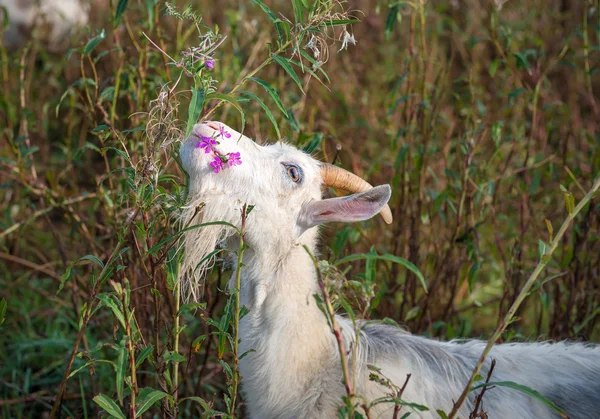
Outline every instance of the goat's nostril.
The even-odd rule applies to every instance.
[[[217,131],[219,130],[219,126],[217,122],[211,121],[207,123],[208,126],[213,129]]]

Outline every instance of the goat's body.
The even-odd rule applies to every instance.
[[[302,247],[296,247],[286,257],[297,259],[296,263],[281,262],[282,272],[266,281],[264,289],[253,286],[255,282],[246,277],[242,292],[244,302],[251,310],[241,323],[241,352],[252,350],[241,362],[244,390],[252,418],[334,418],[345,393],[336,341],[323,315],[316,305],[313,295],[319,293],[316,280],[308,283],[292,279],[314,275],[314,270]],[[410,373],[410,379],[402,396],[403,401],[427,406],[429,411],[413,411],[411,417],[438,418],[437,409],[449,412],[465,385],[485,345],[483,341],[442,342],[409,334],[397,328],[383,325],[362,326],[356,358],[356,392],[370,402],[387,395],[391,391],[370,380],[367,365],[374,365],[397,386],[401,387]],[[534,389],[554,402],[574,419],[600,418],[600,346],[560,343],[517,343],[495,345],[481,374],[486,375],[492,358],[497,360],[491,381],[511,381]],[[481,406],[490,419],[559,418],[558,414],[540,401],[518,390],[498,386],[486,392]],[[348,349],[354,345],[355,332],[349,320],[338,317]],[[392,418],[394,406],[389,402],[376,405],[371,410],[372,417]],[[460,416],[466,419],[474,406],[475,390],[460,410]],[[245,273],[251,275],[260,273],[250,268]],[[257,266],[250,257],[246,265]],[[351,370],[355,360],[349,359]],[[411,409],[403,406],[403,414]]]
[[[0,7],[5,9],[0,10],[0,19],[4,18],[2,10],[7,10],[10,25],[4,33],[3,42],[8,49],[17,49],[26,43],[34,26],[44,26],[44,35],[42,39],[47,43],[50,50],[60,50],[64,48],[64,44],[73,28],[86,25],[89,19],[90,1],[76,0],[0,0]]]
[[[182,223],[224,221],[240,226],[240,209],[244,203],[255,206],[245,223],[244,240],[249,247],[244,254],[240,300],[250,311],[240,322],[240,368],[243,390],[250,417],[255,419],[286,418],[335,418],[345,393],[337,344],[324,315],[317,306],[314,295],[320,293],[312,260],[303,246],[315,255],[317,248],[317,224],[327,221],[355,222],[377,214],[389,199],[389,188],[379,187],[342,198],[321,199],[322,174],[320,163],[290,146],[280,143],[262,147],[232,130],[229,137],[222,135],[223,125],[210,123],[195,126],[194,135],[181,147],[182,163],[190,175],[190,193],[194,198]],[[480,341],[442,342],[411,335],[396,328],[380,325],[364,325],[357,338],[350,321],[338,317],[350,359],[351,376],[356,370],[355,394],[363,396],[366,405],[389,394],[389,389],[369,379],[369,365],[374,365],[399,388],[412,374],[402,396],[403,401],[426,406],[428,411],[412,411],[410,417],[438,418],[437,409],[448,413],[458,398],[486,344]],[[497,360],[491,381],[510,381],[532,388],[553,401],[574,419],[600,418],[600,347],[580,344],[532,344],[496,345],[481,373],[487,375],[491,359]],[[518,390],[498,386],[486,392],[481,406],[491,419],[519,419],[558,418],[557,414],[540,401]],[[198,261],[210,259],[211,252],[221,241],[227,248],[235,250],[239,244],[231,229],[218,225],[186,232],[186,262],[180,271],[188,275],[188,284],[211,263],[206,262],[198,268]],[[244,164],[221,171],[212,169],[215,159],[241,152]],[[394,405],[388,402],[373,405],[369,410],[372,418],[393,418]],[[477,392],[472,392],[460,410],[460,417],[466,419],[473,408]],[[211,138],[220,139],[215,147],[205,146]],[[339,172],[333,183],[348,176]],[[204,207],[199,215],[195,210],[201,203]],[[401,418],[411,407],[403,406]]]

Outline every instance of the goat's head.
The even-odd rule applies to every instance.
[[[293,244],[314,244],[317,232],[315,227],[323,223],[333,221],[349,222],[365,220],[380,212],[386,222],[391,223],[391,211],[387,205],[391,192],[389,185],[382,185],[374,188],[362,179],[342,169],[318,161],[292,146],[280,142],[264,146],[260,146],[247,137],[217,121],[196,125],[192,134],[182,146],[180,152],[183,165],[190,177],[190,195],[192,202],[183,218],[184,223],[203,223],[215,221],[223,221],[239,226],[241,222],[241,208],[245,204],[254,206],[245,226],[245,240],[253,252],[267,255],[275,261],[280,254],[287,252]],[[185,241],[187,269],[193,268],[219,245],[234,234],[234,230],[224,226],[212,226],[193,230],[194,234],[188,234]],[[322,189],[324,185],[349,191],[355,194],[340,198],[322,199]],[[197,207],[201,202],[203,206],[196,219],[192,220]],[[236,247],[232,240],[226,247]],[[205,265],[196,273],[201,276]]]

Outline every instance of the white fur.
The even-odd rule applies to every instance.
[[[33,26],[44,24],[48,24],[48,32],[45,38],[49,48],[53,50],[60,49],[74,27],[84,26],[88,23],[89,1],[73,0],[0,0],[0,8],[5,7],[8,13],[10,25],[4,34],[5,45],[9,48],[17,48],[25,43]],[[0,18],[2,18],[2,11],[0,11]]]
[[[253,350],[240,361],[243,391],[251,418],[334,418],[345,392],[336,342],[313,296],[319,293],[312,261],[301,245],[306,245],[313,254],[317,253],[318,232],[316,227],[305,230],[301,222],[312,202],[321,200],[321,180],[319,174],[319,162],[289,145],[278,143],[262,147],[227,126],[227,131],[233,134],[229,140],[218,136],[218,122],[196,126],[190,139],[181,146],[182,164],[190,176],[190,194],[194,203],[186,212],[183,221],[196,223],[223,220],[240,227],[240,209],[244,203],[255,206],[247,220],[245,240],[250,247],[244,254],[241,297],[249,312],[240,323],[240,353]],[[413,411],[410,417],[438,418],[437,408],[449,412],[462,390],[486,342],[476,340],[443,342],[412,335],[393,327],[362,324],[358,343],[351,322],[338,316],[349,354],[353,345],[358,345],[356,358],[349,361],[357,367],[357,392],[371,401],[386,395],[388,389],[369,380],[368,364],[376,365],[400,387],[410,372],[411,378],[403,395],[403,400],[428,406],[430,411]],[[491,358],[497,361],[492,381],[512,381],[533,388],[553,400],[574,419],[600,418],[600,346],[561,343],[549,344],[497,344],[481,372],[486,375]],[[231,249],[237,249],[237,237],[230,228],[221,226],[193,229],[185,238],[185,260],[182,272],[191,296],[196,297],[205,265],[197,268],[196,264],[222,242]],[[492,419],[525,418],[554,418],[558,416],[545,405],[522,392],[503,387],[488,390],[483,400],[483,407]],[[195,145],[200,134],[215,137],[221,142],[216,149],[221,153],[240,152],[243,164],[215,174],[208,165],[211,158]],[[304,181],[299,185],[290,181],[282,162],[295,163],[304,169]],[[393,404],[379,404],[371,410],[372,417],[392,418]],[[460,410],[460,417],[466,418],[472,409],[475,391]],[[190,220],[195,206],[201,202],[206,205],[194,220]],[[400,416],[411,409],[404,407]]]

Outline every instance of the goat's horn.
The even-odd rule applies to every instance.
[[[358,176],[346,170],[328,163],[323,163],[320,168],[320,171],[323,181],[327,186],[344,190],[353,193],[363,192],[373,188],[373,186]],[[386,204],[380,213],[383,219],[387,224],[391,224],[393,220],[392,213],[390,207]]]

